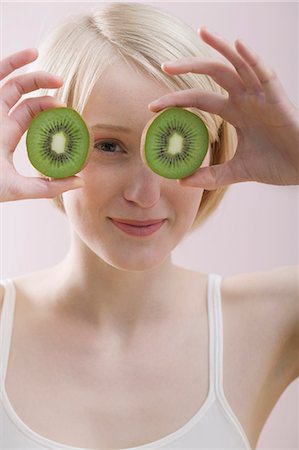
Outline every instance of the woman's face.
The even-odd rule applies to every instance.
[[[95,86],[82,115],[93,132],[94,142],[93,152],[86,166],[79,174],[85,181],[84,187],[77,190],[64,193],[63,198],[66,213],[76,234],[96,255],[109,264],[119,269],[136,271],[149,270],[161,264],[191,228],[200,204],[203,190],[199,188],[181,187],[176,180],[165,179],[152,172],[141,160],[140,151],[141,136],[146,123],[153,117],[153,113],[148,110],[148,104],[155,99],[169,92],[168,88],[161,86],[152,78],[129,66],[121,60],[117,60],[105,73]],[[156,221],[154,225],[142,224],[123,224],[130,221]],[[208,154],[202,165],[208,165]]]

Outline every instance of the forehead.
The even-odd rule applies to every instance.
[[[150,74],[143,73],[140,69],[127,63],[121,59],[117,59],[104,73],[96,83],[86,104],[83,115],[92,126],[95,119],[104,118],[111,118],[114,122],[122,123],[138,125],[138,122],[142,123],[152,117],[153,113],[148,110],[148,103],[172,91],[167,87],[153,78]]]

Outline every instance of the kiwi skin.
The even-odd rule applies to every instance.
[[[166,173],[161,174],[155,171],[150,165],[146,158],[145,151],[145,144],[148,130],[152,124],[160,115],[169,110],[175,110],[179,109],[188,111],[196,116],[203,122],[202,118],[199,115],[197,110],[191,107],[175,107],[171,106],[163,109],[157,113],[148,121],[143,130],[141,140],[141,144],[140,153],[143,163],[160,176],[162,176],[166,178],[175,179],[183,178],[187,177],[191,175],[199,168],[202,163],[198,165],[196,169],[191,170],[187,173],[180,177],[176,177]],[[207,153],[209,147],[207,142],[207,147],[204,155],[202,161]],[[206,136],[209,140],[209,134],[206,126],[205,125],[206,131]]]
[[[92,131],[86,122],[83,118],[74,108],[68,107],[56,107],[52,108],[49,108],[42,111],[35,116],[32,120],[28,128],[26,140],[27,151],[28,157],[31,163],[39,173],[51,179],[56,179],[67,178],[74,175],[84,169],[88,162],[90,156],[93,149],[93,145],[94,137]],[[51,167],[46,169],[42,168],[32,160],[30,148],[29,135],[30,128],[37,118],[46,113],[54,110],[67,111],[72,110],[81,120],[83,126],[88,133],[88,148],[86,156],[84,161],[78,169],[78,170],[69,171],[65,176],[59,175],[54,174]]]

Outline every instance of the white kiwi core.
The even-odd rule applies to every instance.
[[[65,151],[66,142],[66,138],[63,132],[60,132],[53,135],[51,145],[51,150],[57,153],[58,154],[64,153]]]
[[[169,139],[168,149],[168,153],[174,155],[182,152],[183,147],[183,143],[184,139],[180,134],[176,133],[174,133]]]

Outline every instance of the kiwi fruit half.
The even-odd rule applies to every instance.
[[[209,136],[207,128],[202,119],[195,113],[186,108],[176,107],[166,108],[155,115],[144,128],[141,141],[141,155],[142,159],[149,167],[154,172],[163,177],[173,179],[180,179],[189,176],[197,170],[203,161],[207,152],[209,144]]]
[[[68,107],[58,107],[45,110],[38,114],[31,122],[28,129],[26,139],[26,144],[28,156],[31,163],[40,173],[52,178],[63,178],[71,176],[77,173],[86,165],[90,150],[91,138],[89,129],[85,122],[79,113],[73,109]]]

